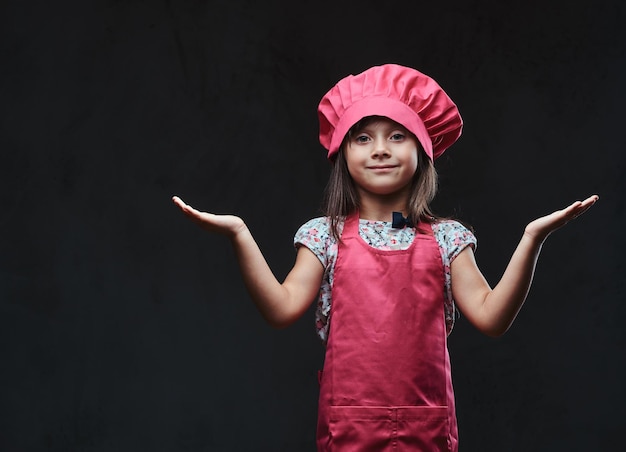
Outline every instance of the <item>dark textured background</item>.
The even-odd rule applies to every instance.
[[[316,102],[339,78],[376,64],[394,62],[415,67],[434,77],[458,104],[465,121],[464,135],[438,163],[442,185],[435,207],[441,215],[455,215],[475,227],[479,242],[477,259],[489,281],[495,285],[527,222],[595,192],[602,198],[591,211],[552,236],[545,244],[529,299],[511,330],[501,339],[484,338],[461,318],[450,338],[462,452],[604,451],[619,443],[625,418],[624,321],[626,296],[623,259],[626,68],[626,14],[622,0],[581,1],[347,2],[337,1],[76,1],[55,2],[6,0],[0,4],[0,451],[314,451],[318,372],[324,352],[315,335],[312,309],[291,328],[278,332],[265,325],[247,297],[228,243],[188,222],[169,201],[174,193],[203,210],[238,213],[246,219],[279,279],[293,263],[292,236],[300,224],[316,215],[329,168],[317,139]]]

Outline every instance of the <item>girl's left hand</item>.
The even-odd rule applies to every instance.
[[[593,195],[582,201],[577,201],[562,210],[558,210],[550,214],[535,220],[528,224],[525,229],[525,234],[530,237],[542,241],[546,239],[548,235],[584,213],[599,199],[599,195]]]

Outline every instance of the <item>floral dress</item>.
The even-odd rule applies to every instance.
[[[318,217],[310,220],[300,227],[294,238],[294,247],[305,246],[317,256],[325,269],[317,303],[316,316],[316,331],[323,343],[327,342],[332,301],[332,290],[335,264],[337,256],[337,242],[330,233],[330,220],[326,217]],[[454,258],[469,245],[476,249],[477,241],[473,233],[459,222],[452,220],[442,220],[431,224],[434,236],[438,244],[442,259],[444,274],[444,307],[447,335],[452,331],[456,313],[451,288],[450,265]],[[414,228],[406,227],[400,229],[391,227],[391,222],[365,220],[359,219],[359,232],[364,241],[372,247],[385,250],[406,249],[412,242],[416,232]],[[340,223],[338,228],[340,234],[344,224]]]

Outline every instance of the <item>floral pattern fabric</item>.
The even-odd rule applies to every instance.
[[[327,340],[329,327],[334,271],[338,247],[330,232],[330,220],[326,217],[318,217],[310,220],[300,227],[294,238],[294,247],[305,246],[317,256],[325,270],[318,297],[316,313],[316,327],[317,333],[324,344]],[[451,288],[450,265],[454,258],[469,245],[476,249],[477,241],[473,233],[459,222],[452,220],[443,220],[433,223],[431,226],[441,254],[444,272],[444,307],[447,335],[451,332],[454,325],[456,313]],[[390,227],[392,222],[365,220],[359,219],[359,230],[361,238],[372,247],[383,250],[407,249],[415,238],[415,229],[408,227],[400,229]],[[343,223],[339,223],[339,233],[342,231]]]

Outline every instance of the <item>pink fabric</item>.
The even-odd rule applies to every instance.
[[[434,79],[414,69],[394,64],[386,64],[372,67],[362,73],[345,77],[326,93],[319,103],[318,112],[320,127],[319,139],[321,144],[327,149],[329,159],[337,152],[348,130],[361,119],[368,116],[385,116],[403,125],[417,137],[427,155],[433,160],[438,157],[460,137],[463,123],[457,107]]]
[[[323,371],[321,375],[317,443],[319,452],[342,451],[457,451],[457,430],[443,307],[443,270],[437,243],[432,235],[418,234],[407,250],[377,250],[365,243],[358,234],[358,215],[353,215],[346,220],[336,262],[330,328]]]

